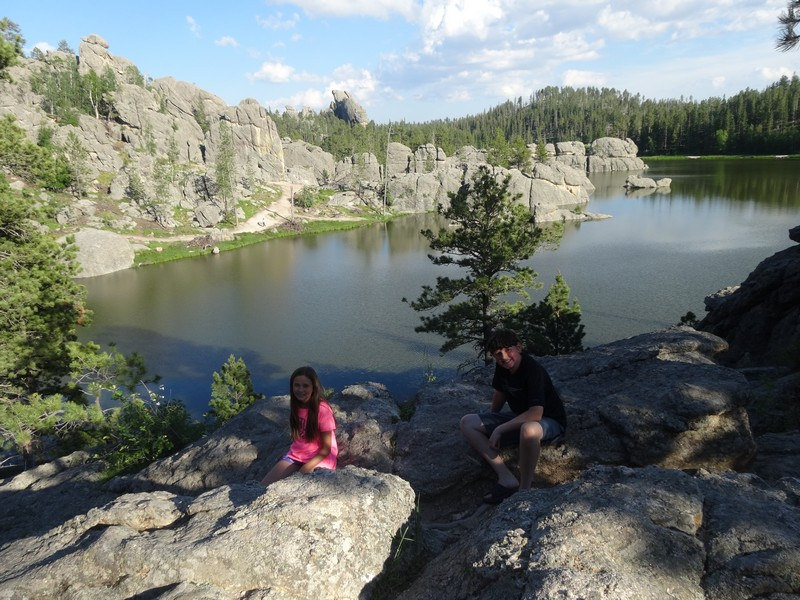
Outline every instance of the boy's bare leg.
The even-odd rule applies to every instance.
[[[520,480],[520,490],[526,490],[531,488],[533,482],[534,474],[539,458],[541,451],[541,441],[544,435],[544,432],[541,425],[538,421],[533,421],[523,424],[520,430],[519,460]]]
[[[462,433],[470,445],[492,468],[498,476],[498,483],[507,488],[516,488],[519,484],[516,478],[508,468],[495,450],[489,446],[489,441],[484,428],[477,414],[464,415],[460,422],[460,428]]]

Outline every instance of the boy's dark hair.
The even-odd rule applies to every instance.
[[[499,349],[514,346],[522,342],[520,338],[516,332],[510,329],[502,328],[498,328],[493,330],[487,342],[486,349],[488,353],[492,354]]]

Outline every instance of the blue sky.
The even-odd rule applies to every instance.
[[[98,3],[94,0],[2,0],[0,14],[19,24],[28,52],[35,46],[54,49],[63,38],[77,51],[81,38],[94,33],[108,41],[110,53],[131,59],[147,77],[171,77],[196,84],[232,105],[247,97],[279,111],[287,105],[321,110],[330,104],[332,89],[345,89],[355,96],[375,122],[417,121],[477,114],[510,98],[526,98],[544,86],[611,87],[652,98],[729,96],[746,88],[762,89],[782,76],[800,72],[800,49],[785,54],[774,50],[778,16],[786,7],[786,0],[302,0],[238,0],[227,2],[172,0]]]

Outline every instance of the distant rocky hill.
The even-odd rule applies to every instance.
[[[134,63],[111,53],[107,42],[94,33],[81,40],[77,56],[56,51],[34,58],[25,58],[9,70],[10,80],[0,80],[0,115],[12,115],[33,142],[44,129],[52,130],[55,142],[64,144],[72,133],[85,152],[80,197],[60,210],[57,218],[65,233],[84,226],[130,233],[151,222],[168,231],[180,226],[213,229],[231,212],[242,215],[241,202],[255,202],[271,182],[289,181],[301,185],[330,187],[340,192],[331,199],[332,205],[359,208],[380,206],[386,201],[398,212],[432,211],[486,162],[486,151],[466,146],[448,158],[441,149],[429,144],[414,149],[395,143],[390,144],[384,166],[369,152],[338,160],[320,148],[297,140],[281,139],[270,113],[254,99],[245,99],[235,106],[228,106],[220,98],[192,84],[167,77],[145,81]],[[512,189],[541,222],[597,218],[584,209],[594,188],[585,174],[598,170],[645,169],[633,141],[603,138],[586,147],[581,142],[561,142],[549,145],[546,162],[533,161],[524,172],[493,167],[498,177],[511,175]],[[101,98],[92,97],[93,114],[77,114],[72,125],[50,117],[53,101],[41,88],[76,70],[81,76],[96,75],[98,81],[114,80],[113,90],[104,91]],[[329,110],[348,122],[363,125],[369,117],[349,92],[336,90]],[[230,159],[234,169],[229,191],[221,188],[218,166]],[[296,119],[308,118],[309,111],[289,113]]]

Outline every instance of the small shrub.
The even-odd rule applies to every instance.
[[[294,201],[295,205],[307,209],[311,208],[318,202],[319,198],[318,192],[316,189],[309,186],[304,186],[295,196]]]
[[[109,467],[107,474],[112,475],[135,471],[158,459],[181,449],[202,436],[204,431],[203,424],[193,420],[182,402],[178,400],[167,400],[162,395],[148,390],[145,398],[136,393],[122,399],[122,405],[116,409],[109,420],[107,439],[111,448],[105,457]]]

